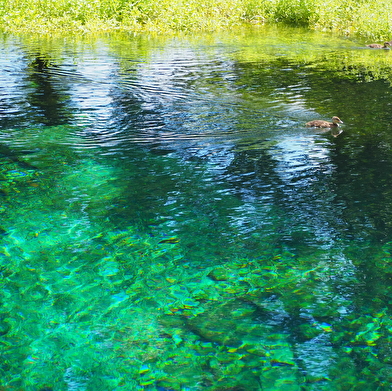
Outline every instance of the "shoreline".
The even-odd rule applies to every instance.
[[[190,34],[201,32],[213,32],[237,29],[243,26],[281,24],[298,27],[303,27],[322,32],[329,32],[343,36],[357,36],[373,41],[387,41],[391,40],[392,22],[392,3],[385,0],[370,0],[364,4],[359,4],[354,0],[348,0],[343,3],[339,0],[332,0],[327,4],[321,0],[267,0],[232,0],[228,2],[221,0],[159,0],[155,1],[149,0],[130,1],[126,0],[97,0],[92,8],[87,0],[65,0],[55,3],[50,0],[36,1],[24,3],[16,0],[0,4],[0,30],[6,33],[21,34],[58,35],[73,35],[118,32],[138,34],[142,33],[175,35],[179,33]]]

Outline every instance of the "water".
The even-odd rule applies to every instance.
[[[0,51],[0,181],[0,282],[0,385],[3,390],[249,390],[392,390],[392,364],[391,351],[392,199],[391,52],[366,49],[363,42],[292,28],[263,27],[258,29],[192,37],[136,37],[118,34],[95,38],[43,38],[3,36]],[[337,114],[344,122],[340,136],[304,127],[305,122],[316,118],[329,119]]]

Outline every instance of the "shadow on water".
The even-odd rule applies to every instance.
[[[265,27],[231,33],[167,39],[118,35],[96,39],[43,39],[4,37],[1,45],[0,168],[1,187],[0,270],[2,280],[0,322],[0,387],[20,389],[87,390],[305,390],[388,389],[392,386],[390,354],[391,330],[390,312],[392,176],[390,104],[391,53],[365,49],[361,44],[346,39],[299,29]],[[342,132],[305,127],[306,121],[319,118],[329,120],[334,114],[343,119]]]

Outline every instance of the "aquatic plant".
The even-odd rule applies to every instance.
[[[386,0],[371,0],[364,2],[358,2],[354,0],[330,0],[326,2],[319,0],[203,0],[177,1],[163,0],[156,1],[148,0],[97,0],[92,3],[86,0],[63,0],[59,1],[45,0],[26,1],[18,0],[7,1],[3,0],[0,4],[0,26],[7,31],[19,32],[56,33],[73,33],[121,30],[136,32],[145,31],[163,33],[185,31],[214,31],[244,24],[273,23],[279,22],[297,25],[302,25],[325,31],[331,31],[346,35],[359,34],[374,39],[389,40],[392,23],[389,17],[392,11],[392,4]]]
[[[356,34],[379,40],[390,39],[392,24],[390,17],[392,10],[392,4],[386,0],[377,1],[379,0],[360,1],[358,2],[350,0],[338,1],[333,0],[327,2],[317,1],[314,5],[314,9],[309,20],[309,25],[314,28],[325,31],[335,31],[344,35],[351,35]]]

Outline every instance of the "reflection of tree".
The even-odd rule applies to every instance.
[[[295,188],[288,182],[281,184],[282,199],[277,202],[295,210],[298,217],[302,212],[305,216],[317,218],[320,213],[320,204],[324,211],[331,210],[327,215],[323,215],[325,222],[341,235],[349,238],[362,237],[361,231],[372,240],[386,239],[391,236],[391,222],[389,207],[391,201],[389,188],[392,159],[389,152],[390,138],[385,130],[389,121],[389,112],[384,108],[390,105],[390,89],[384,82],[364,83],[356,83],[358,75],[354,73],[345,79],[339,79],[334,72],[330,73],[320,68],[305,67],[286,58],[279,58],[273,61],[258,64],[248,63],[238,63],[236,67],[238,75],[237,86],[260,86],[256,91],[276,102],[276,106],[284,110],[292,103],[301,104],[303,109],[307,107],[315,108],[321,111],[320,116],[326,117],[336,113],[346,120],[345,127],[356,126],[355,133],[341,134],[334,143],[325,143],[325,149],[329,152],[323,164],[302,174],[312,179],[309,183],[302,187],[299,178],[290,178],[297,182]],[[356,110],[363,107],[369,108],[367,114]],[[282,110],[281,116],[291,114]],[[327,69],[335,63],[326,65]],[[344,89],[344,95],[338,91]],[[277,170],[272,166],[271,171]]]
[[[54,80],[53,75],[50,71],[57,68],[50,56],[42,53],[27,53],[25,56],[28,62],[28,80],[31,87],[31,91],[27,96],[27,100],[31,108],[31,115],[34,122],[50,126],[68,123],[73,112],[67,107],[68,94],[67,92],[68,88],[66,80],[62,78],[61,82]]]
[[[338,202],[345,202],[342,217],[346,223],[346,228],[343,233],[348,238],[352,240],[383,242],[390,240],[392,233],[392,210],[390,206],[392,202],[392,193],[390,185],[392,178],[392,158],[384,138],[377,135],[364,135],[359,138],[345,139],[345,143],[341,144],[332,160],[340,167],[334,179],[334,190]]]

